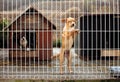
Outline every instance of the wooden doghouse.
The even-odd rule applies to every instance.
[[[120,56],[119,50],[120,48],[120,35],[119,37],[120,31],[119,25],[120,23],[120,14],[95,14],[91,15],[85,15],[79,18],[78,23],[77,29],[78,27],[81,30],[80,33],[77,38],[76,41],[75,45],[76,49],[76,53],[80,55],[81,58],[86,59],[98,59],[102,57],[103,58],[107,57],[111,57]]]
[[[50,60],[50,58],[52,54],[53,50],[52,37],[53,34],[52,33],[53,31],[52,30],[56,29],[55,25],[53,24],[36,9],[32,7],[28,7],[25,11],[16,18],[8,27],[4,28],[4,30],[9,30],[9,57],[12,58],[22,58],[20,57],[25,58],[35,58],[41,60]],[[26,45],[26,47],[23,47],[20,42],[20,41],[24,36],[27,42]]]

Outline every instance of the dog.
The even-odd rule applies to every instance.
[[[63,66],[62,68],[63,64],[63,63],[65,59],[64,59],[66,56],[67,60],[68,64],[67,64],[69,72],[70,73],[72,73],[73,72],[71,67],[72,61],[72,57],[71,50],[74,40],[76,36],[79,32],[79,29],[75,29],[76,23],[76,19],[71,17],[63,19],[62,18],[62,22],[66,23],[65,24],[64,29],[63,27],[62,38],[62,43],[60,53],[56,55],[51,57],[53,59],[59,57],[60,67],[60,73],[63,74]]]
[[[23,48],[27,48],[27,42],[28,44],[26,37],[24,35],[21,39],[20,37],[20,46]]]

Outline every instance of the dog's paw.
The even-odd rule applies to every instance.
[[[80,33],[80,30],[77,32]]]
[[[75,32],[80,33],[80,30],[79,29],[75,29]]]
[[[53,55],[52,57],[51,55],[51,59],[54,59]]]

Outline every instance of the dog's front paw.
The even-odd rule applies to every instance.
[[[54,59],[54,56],[51,56],[51,59]]]
[[[80,30],[79,29],[75,29],[75,32],[80,33]]]

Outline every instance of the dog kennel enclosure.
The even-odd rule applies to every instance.
[[[9,22],[7,28],[3,23],[3,27],[0,23],[0,38],[2,36],[0,43],[4,42],[2,45],[0,44],[0,79],[28,79],[32,80],[33,79],[37,81],[39,80],[43,81],[52,80],[58,81],[69,80],[94,80],[113,79],[117,79],[110,74],[114,72],[108,69],[114,66],[120,66],[119,45],[120,47],[119,32],[120,32],[119,27],[119,18],[120,4],[120,0],[0,0],[0,22],[6,20]],[[72,56],[72,67],[73,73],[69,73],[67,65],[67,60],[65,59],[63,66],[64,68],[62,76],[59,71],[60,66],[59,62],[59,58],[51,60],[49,56],[60,53],[60,48],[62,36],[63,28],[65,24],[60,20],[70,17],[77,19],[76,24],[76,28],[81,30],[80,32],[74,41],[73,47],[71,48]],[[21,45],[21,39],[23,39],[23,43]],[[114,57],[111,61],[110,57]],[[88,58],[92,60],[84,60]],[[22,46],[24,42],[25,46]],[[106,59],[107,56],[110,59]],[[6,43],[8,44],[6,47]],[[6,37],[7,34],[7,39]]]

